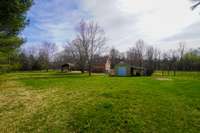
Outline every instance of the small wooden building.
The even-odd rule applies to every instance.
[[[61,72],[67,71],[66,72],[72,71],[72,70],[74,66],[74,64],[70,63],[66,63],[68,64],[63,64],[61,67]]]
[[[105,71],[105,65],[102,63],[96,63],[92,68],[92,72],[97,73],[104,73]]]
[[[141,76],[145,75],[145,69],[142,67],[138,67],[131,65],[121,62],[119,64],[115,65],[114,72],[116,76]]]
[[[92,72],[97,73],[105,73],[106,71],[106,64],[108,57],[106,56],[100,57],[102,56],[96,56],[93,62],[92,71]]]

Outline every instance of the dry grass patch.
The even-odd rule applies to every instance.
[[[39,107],[44,106],[45,95],[44,94],[42,91],[40,92],[33,91],[27,90],[24,86],[17,82],[12,80],[4,80],[0,85],[0,128],[2,132],[15,132],[17,131],[17,127],[21,124],[19,123],[28,116],[37,111]]]
[[[171,81],[173,79],[167,78],[155,78],[156,80],[163,81]]]

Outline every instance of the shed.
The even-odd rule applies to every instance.
[[[64,72],[65,69],[67,72],[72,70],[72,69],[74,66],[74,64],[70,63],[66,63],[68,64],[63,64],[61,67],[61,72]]]
[[[115,75],[118,76],[141,76],[145,75],[145,69],[143,67],[139,67],[124,63],[125,62],[120,62],[119,64],[115,65],[114,71],[115,69]]]

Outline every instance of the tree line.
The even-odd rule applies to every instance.
[[[154,73],[152,72],[156,70],[167,71],[174,71],[174,75],[175,74],[177,70],[182,71],[199,71],[200,69],[200,48],[194,49],[186,49],[186,45],[184,43],[180,43],[178,47],[167,51],[163,51],[159,49],[152,46],[146,45],[144,41],[140,40],[136,42],[134,46],[130,48],[125,52],[120,53],[117,49],[113,48],[112,48],[110,52],[110,58],[112,63],[111,66],[113,67],[121,61],[125,61],[124,62],[129,64],[135,66],[143,67],[147,69],[149,73]]]
[[[57,69],[61,67],[62,64],[67,63],[74,63],[77,69],[84,73],[86,69],[89,73],[90,76],[92,72],[92,67],[95,61],[96,57],[98,57],[104,52],[105,48],[106,39],[104,30],[95,22],[91,21],[87,22],[83,20],[77,25],[76,30],[77,34],[75,38],[71,41],[67,42],[67,43],[64,47],[62,52],[57,52],[57,48],[55,43],[47,42],[43,42],[42,44],[38,45],[37,44],[33,46],[20,49],[13,53],[12,58],[14,59],[9,59],[13,64],[17,64],[15,68],[13,69],[28,70],[42,70],[44,69],[48,71],[51,68]]]
[[[25,71],[34,70],[44,70],[48,71],[50,69],[56,69],[56,70],[60,69],[63,64],[67,63],[71,63],[75,65],[75,70],[79,70],[83,73],[88,70],[90,76],[93,71],[96,62],[100,62],[104,64],[105,64],[107,59],[109,59],[111,63],[111,68],[114,69],[115,65],[121,62],[123,62],[134,66],[146,68],[150,74],[155,70],[168,71],[172,71],[176,72],[177,70],[182,71],[200,71],[200,48],[187,50],[184,43],[180,43],[177,48],[166,51],[162,51],[159,49],[152,46],[145,44],[144,40],[139,40],[130,48],[126,52],[121,52],[115,48],[111,48],[109,51],[105,50],[104,43],[98,43],[98,49],[95,47],[96,51],[91,51],[93,46],[83,46],[87,44],[81,43],[78,37],[73,40],[65,44],[62,51],[58,51],[57,45],[55,43],[45,42],[41,44],[36,46],[36,45],[32,46],[22,49],[16,53],[12,56],[10,61],[14,64],[18,64],[15,70],[21,70]]]

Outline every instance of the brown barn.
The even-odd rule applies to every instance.
[[[97,73],[105,73],[106,71],[107,62],[108,58],[109,57],[105,56],[103,57],[96,57],[94,63],[92,70],[92,72]]]

